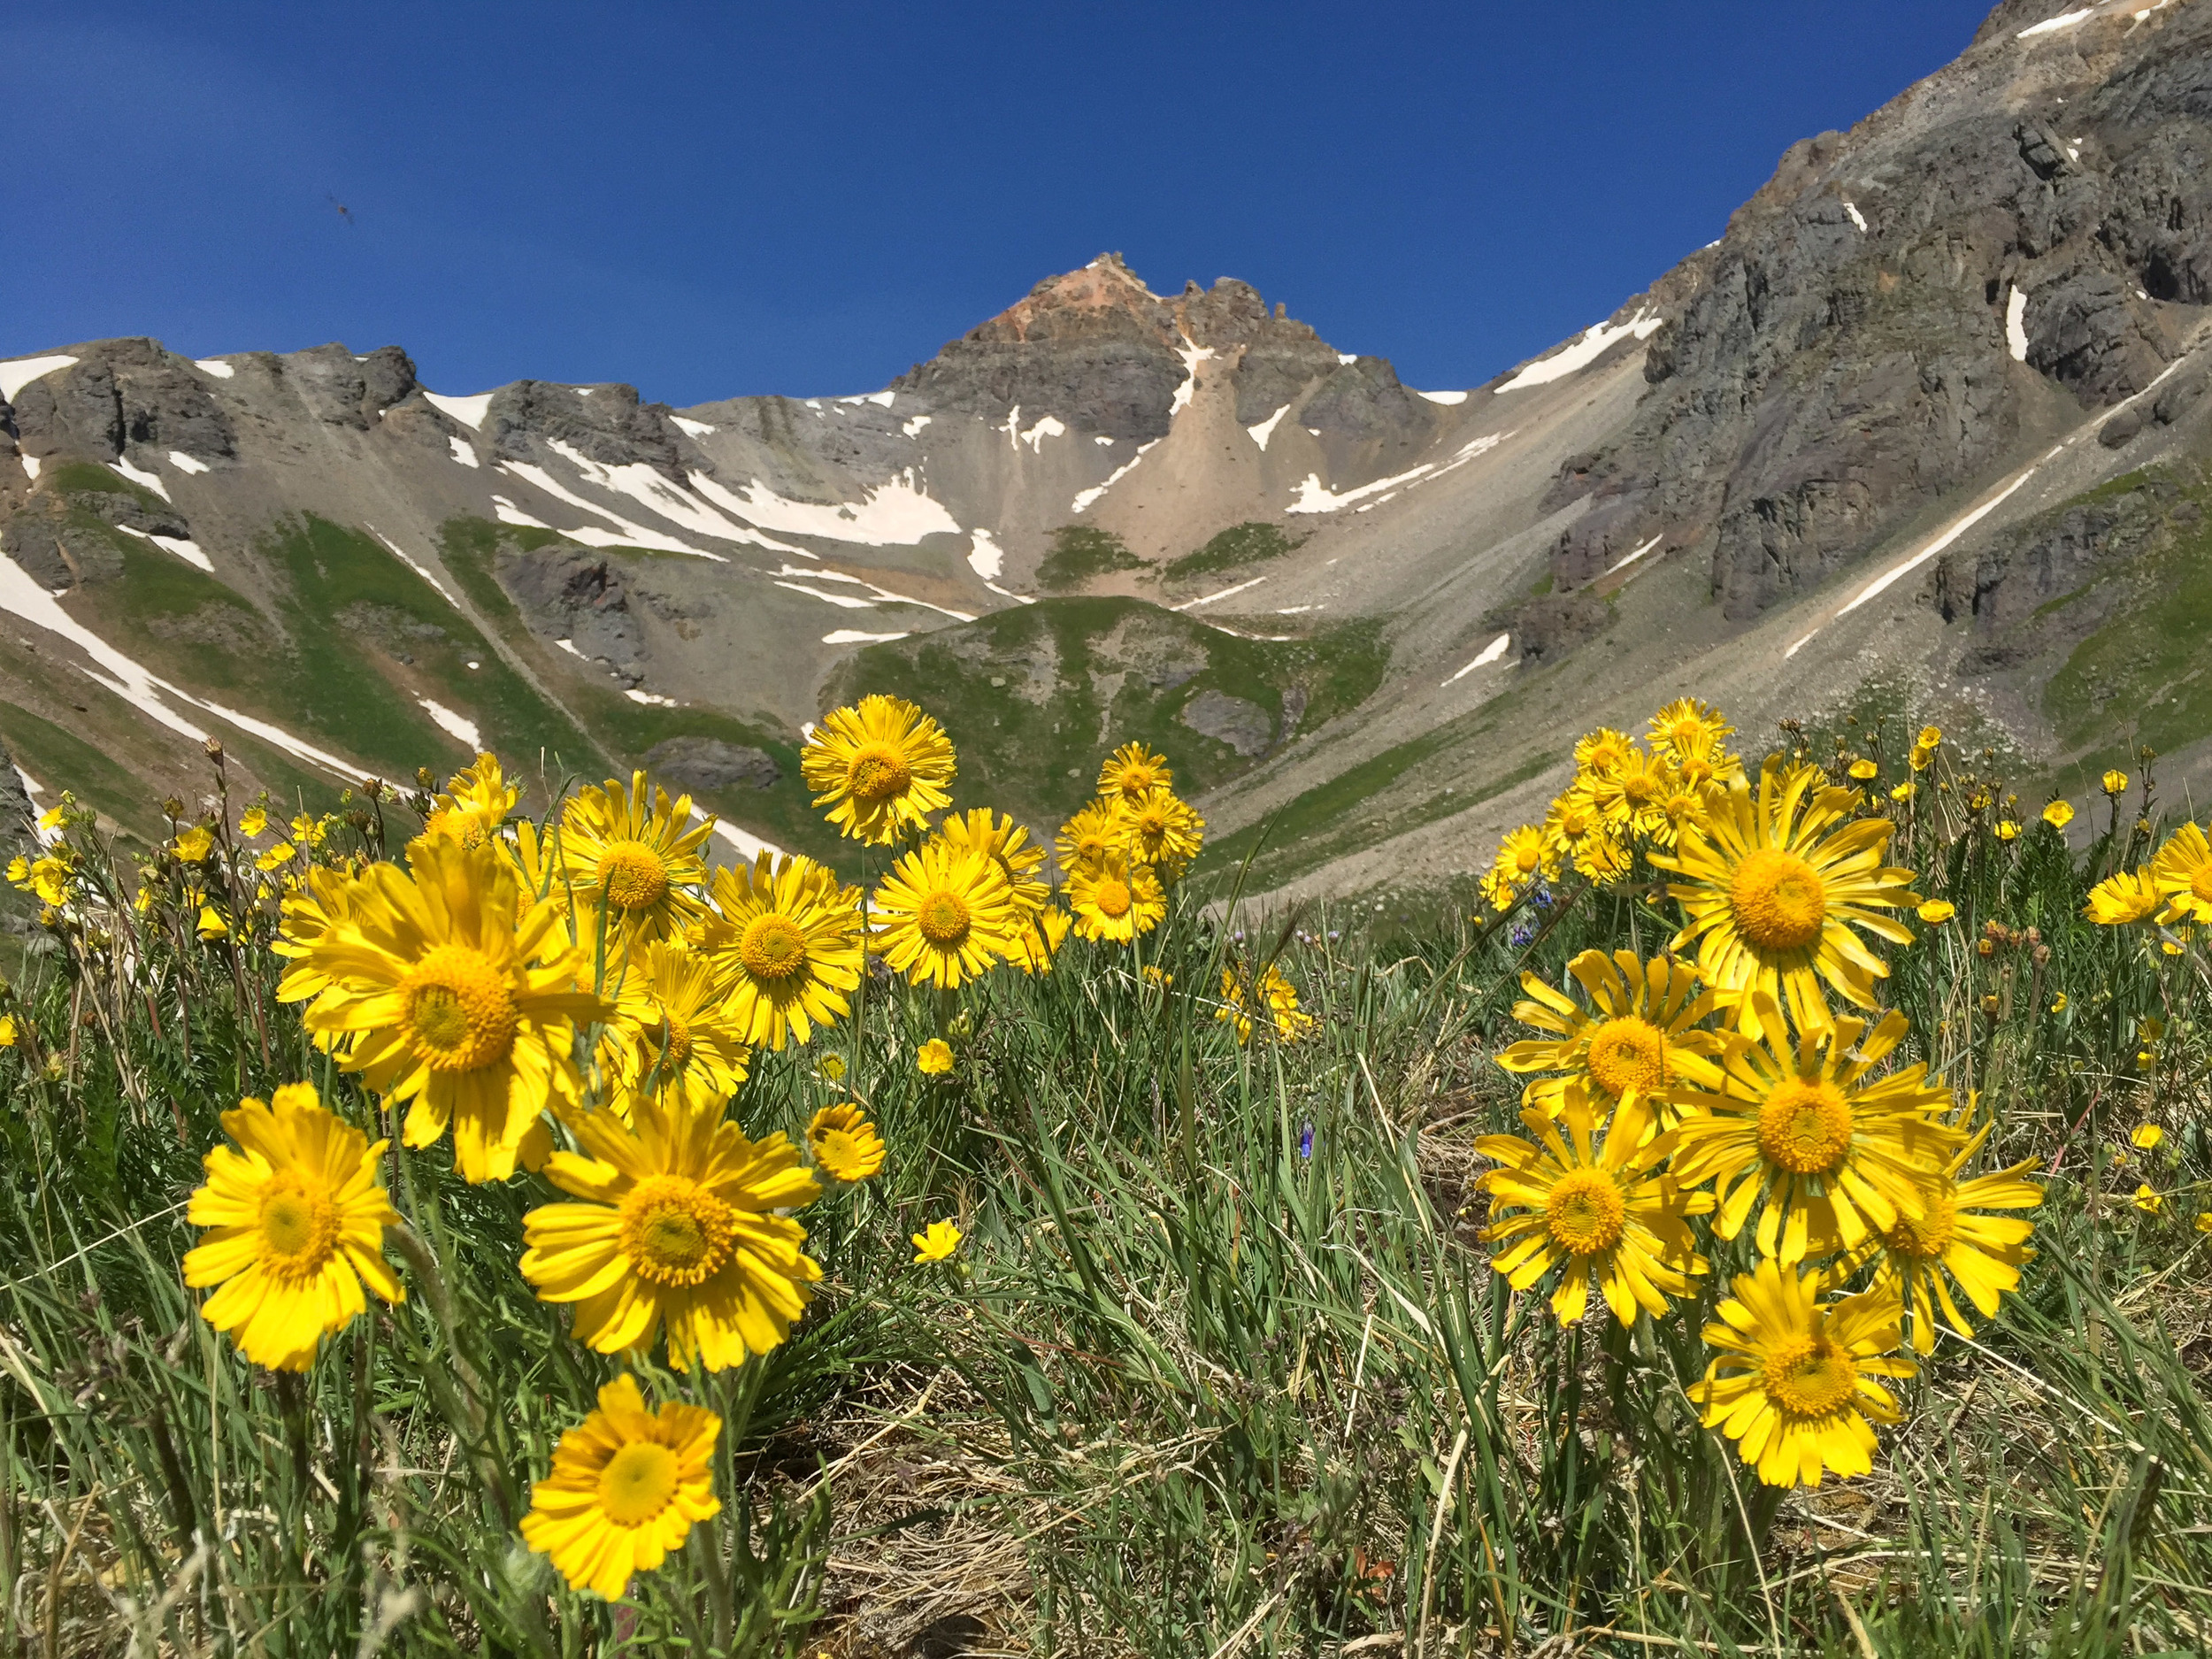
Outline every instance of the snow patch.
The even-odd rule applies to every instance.
[[[482,752],[483,745],[480,730],[476,723],[432,699],[423,698],[417,701],[440,728],[465,744],[473,752]]]
[[[414,559],[389,537],[370,528],[384,546],[457,610],[461,608],[457,601],[442,585],[429,569]]]
[[[494,394],[489,392],[468,396],[449,396],[425,391],[426,399],[455,420],[474,430],[480,430]]]
[[[1297,514],[1311,514],[1337,511],[1348,505],[1395,488],[1434,470],[1433,464],[1424,464],[1404,473],[1377,480],[1338,495],[1321,485],[1317,473],[1310,473],[1299,488],[1298,498],[1288,506],[1286,511]]]
[[[541,467],[522,462],[500,463],[499,470],[527,481],[548,494],[603,519],[618,527],[616,534],[588,527],[561,532],[570,539],[593,547],[631,546],[728,563],[726,556],[697,548],[638,524],[570,490]],[[630,495],[635,492],[624,487],[632,480],[614,477],[641,472],[657,479],[643,463],[611,469],[589,461],[556,439],[549,446],[583,465],[590,480]],[[681,501],[664,485],[667,495]],[[661,516],[676,518],[677,515],[663,511]],[[708,534],[727,534],[710,528]],[[703,518],[703,511],[693,509]]]
[[[1641,308],[1628,322],[1617,328],[1603,323],[1593,326],[1577,340],[1548,356],[1531,364],[1495,389],[1502,394],[1555,381],[1588,366],[1619,340],[1631,337],[1644,341],[1663,326],[1663,319]]]
[[[1915,553],[1868,583],[1855,597],[1837,612],[1838,617],[1847,614],[1880,594],[1909,572],[1943,551],[2028,482],[2037,468],[2030,467],[1992,497],[1965,513]]]
[[[1029,429],[1015,434],[1017,443],[1027,443],[1033,454],[1040,453],[1043,438],[1064,435],[1068,428],[1055,417],[1048,415],[1042,418]]]
[[[1290,405],[1285,404],[1266,419],[1246,428],[1248,433],[1260,449],[1264,453],[1274,430],[1288,411]]]
[[[836,630],[822,636],[822,643],[828,645],[845,645],[896,641],[910,636],[908,632],[871,633],[856,630]]]
[[[922,430],[931,424],[932,417],[926,414],[909,419],[902,424],[902,433],[910,439],[918,436]]]
[[[749,863],[764,852],[772,857],[782,856],[782,849],[716,817],[710,821],[713,836],[730,845],[740,856]],[[690,811],[691,821],[695,823],[709,816],[695,805]],[[629,694],[634,697],[641,695],[635,692]]]
[[[1079,492],[1071,503],[1071,512],[1080,514],[1099,499],[1116,483],[1136,467],[1148,451],[1162,440],[1156,439],[1139,447],[1133,459],[1118,469],[1101,484]]]
[[[1355,363],[1357,359],[1357,353],[1339,352],[1337,355],[1340,365],[1349,365]]]
[[[39,477],[42,464],[39,458],[27,454],[18,456],[23,469],[28,478],[35,481]]]
[[[22,388],[47,374],[73,365],[81,360],[72,355],[50,355],[0,362],[0,400],[12,403]]]
[[[1470,394],[1464,390],[1448,391],[1421,391],[1417,394],[1425,399],[1444,406],[1456,406],[1464,403]]]
[[[208,465],[185,453],[174,450],[168,452],[167,458],[171,465],[188,475],[205,473],[211,470]]]
[[[1094,442],[1099,445],[1110,448],[1115,441],[1112,437],[1100,434],[1094,436]]]
[[[1863,213],[1852,201],[1845,200],[1844,205],[1847,214],[1858,230],[1863,234],[1869,233],[1869,225]]]
[[[717,429],[714,426],[679,416],[672,416],[672,420],[680,429],[695,439],[713,434]]]
[[[757,477],[744,488],[730,490],[699,473],[689,474],[693,487],[711,502],[763,528],[868,546],[911,545],[933,534],[962,534],[961,526],[944,506],[918,488],[910,468],[853,503],[811,503],[783,498]]]
[[[472,446],[457,434],[451,434],[449,438],[451,458],[457,464],[472,470],[480,467],[480,461]]]
[[[1177,351],[1186,365],[1186,379],[1176,389],[1171,399],[1170,411],[1171,419],[1189,405],[1194,394],[1198,364],[1215,358],[1216,353],[1213,348],[1198,347],[1186,336],[1184,343]]]
[[[236,372],[234,365],[219,358],[195,360],[194,366],[215,378],[225,380],[233,379]]]
[[[554,641],[557,647],[580,660],[588,661],[582,652],[575,647],[572,639],[564,638]]]
[[[1636,562],[1659,546],[1665,537],[1663,532],[1647,541],[1606,570],[1605,574],[1613,573]]]
[[[887,389],[869,394],[841,396],[836,401],[848,405],[867,403],[887,409],[891,407],[895,400],[895,389]]]
[[[118,525],[113,527],[178,556],[192,565],[210,573],[213,573],[213,565],[207,554],[192,541],[179,537],[158,536],[126,526]]]
[[[2068,30],[2078,26],[2091,16],[2095,9],[2092,6],[2064,13],[2018,31],[2015,38],[2023,39]]]
[[[1448,687],[1475,670],[1498,661],[1505,653],[1510,642],[1510,634],[1502,634],[1492,641],[1480,653],[1440,686]]]
[[[495,495],[492,498],[498,521],[514,526],[551,530],[553,526],[521,511],[506,496]]]
[[[2016,286],[2010,290],[2007,306],[2006,332],[2008,349],[2014,359],[2024,363],[2028,357],[2029,340],[2024,325],[2028,296]]]
[[[127,459],[119,459],[108,464],[119,475],[132,482],[154,492],[165,501],[171,501],[171,496],[165,484],[157,474],[136,468]]]
[[[1177,611],[1184,611],[1210,604],[1250,588],[1268,580],[1267,576],[1260,576],[1171,608]]]
[[[989,529],[979,526],[972,532],[972,549],[967,557],[967,562],[977,575],[987,582],[994,581],[1002,572],[1003,562],[1003,550],[995,544]]]
[[[643,705],[675,708],[680,705],[675,699],[634,688],[626,688],[624,695],[630,700]]]
[[[810,596],[841,608],[852,609],[871,609],[877,603],[874,599],[849,595],[826,593],[787,580],[774,581],[774,586]]]

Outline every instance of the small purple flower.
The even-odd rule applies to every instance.
[[[1548,910],[1554,902],[1554,896],[1548,886],[1540,880],[1532,890],[1531,902],[1539,910]]]
[[[1516,924],[1509,932],[1509,943],[1516,948],[1526,947],[1534,936],[1534,930],[1525,924]]]
[[[1313,1150],[1315,1133],[1314,1126],[1310,1121],[1303,1125],[1300,1146],[1301,1159],[1310,1160]]]

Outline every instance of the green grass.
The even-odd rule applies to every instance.
[[[1143,741],[1169,756],[1182,793],[1198,795],[1260,764],[1180,723],[1178,717],[1192,697],[1210,688],[1254,703],[1280,723],[1286,691],[1306,697],[1299,729],[1308,729],[1366,699],[1380,682],[1388,656],[1375,624],[1349,625],[1301,641],[1277,642],[1239,639],[1145,602],[1115,597],[1046,600],[908,641],[864,648],[841,671],[829,693],[839,703],[875,692],[909,697],[938,715],[960,751],[960,799],[994,802],[1035,822],[1058,821],[1091,794],[1104,738]]]
[[[88,462],[64,462],[43,474],[49,488],[67,496],[83,494],[110,494],[128,495],[155,511],[168,511],[170,506],[150,489],[126,478],[108,467]]]
[[[1168,563],[1163,574],[1171,581],[1206,573],[1236,569],[1280,557],[1303,544],[1306,536],[1290,537],[1279,526],[1271,523],[1255,521],[1238,524],[1214,535],[1201,549]]]
[[[136,776],[103,748],[12,703],[0,703],[0,735],[19,765],[36,778],[49,793],[48,805],[64,787],[128,831],[150,841],[165,828]],[[103,710],[103,717],[122,715],[119,701],[99,688],[90,688],[103,702],[119,706]]]
[[[1146,561],[1134,555],[1118,534],[1094,526],[1068,525],[1053,531],[1050,549],[1037,569],[1039,587],[1056,593],[1079,587],[1097,577],[1117,571],[1145,568]]]

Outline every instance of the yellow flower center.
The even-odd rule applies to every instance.
[[[1768,950],[1787,950],[1804,947],[1820,935],[1828,906],[1823,881],[1812,866],[1800,856],[1773,849],[1758,849],[1747,855],[1730,881],[1729,898],[1737,926],[1754,945]]]
[[[1618,1098],[1631,1090],[1647,1091],[1663,1087],[1669,1080],[1666,1036],[1648,1021],[1635,1016],[1609,1018],[1599,1025],[1589,1040],[1586,1064],[1591,1078],[1609,1094]]]
[[[609,1461],[600,1476],[598,1492],[600,1507],[609,1520],[620,1526],[641,1526],[657,1518],[672,1500],[679,1484],[679,1464],[672,1449],[656,1441],[633,1441],[623,1446]]]
[[[2212,861],[2200,866],[2193,872],[2190,881],[2190,890],[2193,896],[2202,902],[2212,902]]]
[[[841,1129],[829,1129],[817,1137],[814,1148],[818,1162],[833,1177],[840,1180],[851,1180],[864,1166],[864,1160],[854,1134]]]
[[[1101,914],[1110,918],[1118,919],[1127,914],[1133,905],[1133,895],[1128,885],[1118,879],[1108,877],[1098,883],[1094,893],[1094,904]]]
[[[596,870],[597,882],[608,902],[621,910],[633,912],[650,908],[665,895],[670,885],[668,870],[659,853],[644,843],[632,839],[611,843],[599,859]]]
[[[1686,749],[1695,745],[1702,733],[1702,723],[1695,718],[1686,716],[1678,718],[1667,730],[1666,736],[1671,744],[1678,749]]]
[[[1617,744],[1609,741],[1598,745],[1591,751],[1587,765],[1591,772],[1608,777],[1620,767],[1625,757],[1624,750]]]
[[[1513,854],[1513,862],[1517,873],[1525,877],[1533,873],[1539,866],[1541,857],[1541,848],[1532,842],[1524,842]]]
[[[287,1277],[315,1275],[328,1261],[335,1249],[337,1213],[326,1192],[311,1191],[298,1174],[287,1172],[275,1175],[263,1190],[257,1222],[262,1237],[263,1264]]]
[[[491,827],[484,814],[472,809],[456,806],[438,809],[430,815],[425,825],[425,835],[449,839],[471,849],[482,845],[488,837]]]
[[[1827,1174],[1840,1164],[1850,1143],[1855,1124],[1851,1107],[1839,1087],[1826,1079],[1790,1079],[1776,1087],[1760,1110],[1757,1130],[1760,1149],[1769,1162],[1797,1174]]]
[[[959,895],[941,887],[925,895],[916,911],[916,926],[924,937],[938,946],[956,945],[966,938],[972,922],[969,906]]]
[[[639,1277],[661,1286],[694,1287],[710,1278],[731,1255],[734,1242],[734,1217],[730,1205],[699,1183],[681,1175],[656,1175],[639,1182],[619,1204],[619,1244]]]
[[[1640,771],[1632,773],[1624,780],[1622,787],[1624,797],[1633,807],[1641,810],[1649,807],[1662,792],[1662,780],[1647,772]]]
[[[793,920],[779,912],[757,916],[747,925],[739,945],[739,958],[748,974],[757,979],[776,981],[790,979],[803,972],[807,964],[806,941],[803,933]]]
[[[512,1049],[518,1028],[518,1012],[507,979],[484,953],[465,945],[441,945],[431,949],[403,979],[400,987],[403,1023],[430,1070],[445,1072],[470,1071],[506,1060]]]
[[[848,792],[862,802],[873,804],[900,795],[909,787],[912,776],[904,755],[893,746],[879,744],[864,748],[856,755],[848,768]]]
[[[1885,1246],[1891,1253],[1928,1260],[1940,1259],[1957,1234],[1958,1213],[1955,1198],[1948,1192],[1928,1196],[1925,1213],[1916,1222],[1900,1212],[1896,1223],[1885,1236]]]
[[[1592,1168],[1569,1171],[1555,1183],[1546,1201],[1546,1224],[1550,1238],[1558,1247],[1577,1256],[1586,1256],[1609,1248],[1621,1238],[1625,1218],[1625,1202],[1617,1181],[1608,1172]]]
[[[1799,1338],[1776,1348],[1768,1356],[1763,1368],[1762,1386],[1770,1400],[1787,1415],[1802,1418],[1817,1418],[1832,1414],[1854,1398],[1858,1379],[1855,1366],[1847,1351],[1824,1335]]]
[[[663,1009],[662,1013],[664,1026],[659,1034],[663,1037],[662,1051],[664,1065],[672,1070],[680,1069],[687,1064],[692,1052],[693,1040],[687,1025],[675,1012]]]

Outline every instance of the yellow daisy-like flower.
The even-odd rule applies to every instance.
[[[1629,735],[1612,728],[1601,728],[1578,739],[1572,756],[1579,771],[1593,777],[1608,777],[1626,762],[1638,747]]]
[[[1097,785],[1100,797],[1133,803],[1149,795],[1154,790],[1171,788],[1174,777],[1164,756],[1150,750],[1141,742],[1131,742],[1116,750],[1102,765]]]
[[[1317,1022],[1314,1017],[1301,1010],[1295,987],[1273,962],[1263,969],[1255,987],[1258,1002],[1264,1006],[1279,1040],[1292,1044],[1308,1034]],[[1222,972],[1223,1005],[1216,1010],[1216,1022],[1233,1024],[1240,1047],[1248,1043],[1254,1023],[1248,1010],[1243,979],[1236,970],[1225,966]]]
[[[1548,810],[1542,830],[1555,867],[1580,859],[1593,839],[1601,838],[1601,818],[1590,801],[1587,787],[1579,780],[1554,800]]]
[[[1148,864],[1132,863],[1123,851],[1110,850],[1095,867],[1077,869],[1071,879],[1068,895],[1077,933],[1087,939],[1126,944],[1153,929],[1165,915],[1165,895],[1158,877]]]
[[[240,817],[238,826],[240,835],[246,839],[257,838],[267,829],[269,816],[265,807],[256,805],[246,810]]]
[[[522,1137],[546,1108],[576,1101],[580,1081],[572,1053],[575,1026],[603,1014],[597,999],[575,988],[580,964],[549,903],[534,906],[518,926],[518,893],[512,867],[497,849],[434,839],[417,845],[411,872],[387,864],[373,866],[344,895],[349,918],[329,920],[318,937],[296,942],[300,954],[279,987],[280,1001],[316,999],[304,1018],[308,1031],[380,1094],[411,1103],[403,1134],[407,1146],[428,1146],[453,1124],[457,1168],[472,1183],[511,1176]]]
[[[933,1038],[924,1042],[917,1051],[916,1068],[921,1074],[933,1077],[949,1075],[955,1068],[955,1056],[950,1045],[941,1039]]]
[[[954,847],[984,852],[995,862],[1005,877],[1018,907],[1027,915],[1041,911],[1049,900],[1050,889],[1043,873],[1047,856],[1043,848],[1031,841],[1027,828],[1008,815],[996,815],[990,809],[979,808],[947,817],[939,832]]]
[[[604,1111],[581,1116],[572,1126],[587,1156],[557,1151],[543,1170],[554,1185],[586,1202],[542,1205],[526,1215],[521,1271],[542,1302],[575,1304],[574,1337],[601,1354],[647,1349],[664,1322],[672,1368],[728,1369],[780,1343],[803,1311],[822,1271],[803,1251],[805,1229],[778,1211],[810,1203],[822,1190],[781,1133],[755,1143],[734,1123],[663,1102],[640,1100],[631,1128]]]
[[[1608,772],[1592,774],[1588,796],[1604,821],[1620,833],[1635,838],[1647,838],[1669,827],[1663,804],[1675,789],[1675,780],[1665,764],[1632,744],[1616,765]]]
[[[479,754],[472,764],[449,779],[445,792],[435,795],[422,833],[457,839],[468,845],[478,845],[497,834],[519,802],[519,790],[506,780],[497,757],[488,752]]]
[[[911,1235],[910,1240],[916,1249],[913,1265],[947,1260],[956,1251],[964,1236],[961,1230],[949,1219],[932,1222],[923,1232]]]
[[[1568,972],[1583,987],[1595,1013],[1530,972],[1521,982],[1529,1000],[1515,1004],[1514,1018],[1555,1035],[1551,1040],[1523,1040],[1499,1055],[1499,1064],[1515,1073],[1548,1072],[1526,1086],[1524,1102],[1555,1118],[1574,1089],[1587,1088],[1601,1113],[1634,1096],[1650,1097],[1655,1117],[1666,1127],[1674,1114],[1663,1095],[1678,1086],[1719,1087],[1721,1039],[1696,1027],[1716,1010],[1712,993],[1700,991],[1697,972],[1687,964],[1662,956],[1645,963],[1625,949],[1610,955],[1590,949],[1568,964]]]
[[[1204,841],[1205,819],[1164,786],[1125,805],[1122,820],[1123,846],[1133,862],[1151,866],[1164,880],[1176,879],[1195,857]]]
[[[2167,902],[2150,868],[2114,873],[2092,889],[2083,912],[2087,918],[2101,926],[2113,926],[2130,925],[2147,919]]]
[[[615,1109],[627,1118],[633,1095],[647,1093],[702,1111],[718,1109],[747,1077],[750,1060],[746,1038],[752,1023],[733,991],[719,982],[714,962],[677,943],[656,940],[635,954],[621,975],[614,1014],[601,1043],[602,1064],[616,1081]]]
[[[187,1219],[211,1231],[182,1260],[184,1282],[191,1287],[221,1286],[201,1310],[211,1326],[228,1333],[250,1361],[273,1370],[306,1371],[323,1336],[336,1334],[366,1308],[364,1286],[388,1302],[404,1300],[404,1291],[381,1255],[382,1229],[399,1221],[376,1177],[388,1141],[374,1142],[325,1109],[311,1084],[279,1087],[273,1104],[250,1097],[221,1118],[236,1148],[217,1145],[203,1158],[207,1181],[191,1194]]]
[[[1525,888],[1540,877],[1555,879],[1560,869],[1555,849],[1548,844],[1540,828],[1524,825],[1506,833],[1493,861],[1492,873],[1499,879],[1503,891]]]
[[[873,943],[894,971],[906,974],[910,983],[928,983],[948,990],[988,972],[996,963],[1017,955],[1022,917],[1002,871],[988,854],[956,847],[939,837],[902,856],[879,886],[872,906]]]
[[[819,1109],[812,1117],[806,1135],[818,1168],[839,1182],[854,1184],[871,1179],[882,1170],[887,1157],[887,1147],[861,1105],[849,1102]]]
[[[520,1535],[532,1550],[548,1556],[572,1590],[590,1590],[610,1601],[620,1599],[635,1573],[657,1570],[668,1555],[681,1548],[692,1525],[720,1512],[713,1490],[712,1455],[723,1421],[705,1408],[672,1402],[649,1411],[637,1383],[626,1373],[599,1390],[597,1409],[560,1439],[548,1477],[534,1484],[531,1510],[520,1520]]]
[[[1970,1339],[1975,1333],[1951,1294],[1950,1282],[1955,1282],[1984,1319],[1995,1316],[2001,1294],[2017,1290],[2022,1269],[2035,1253],[2025,1247],[2034,1224],[2023,1217],[1978,1214],[1982,1210],[2024,1210],[2041,1204],[2043,1188],[2024,1177],[2031,1163],[1962,1181],[1957,1173],[1980,1148],[1994,1125],[1985,1124],[1949,1161],[1932,1190],[1924,1213],[1916,1220],[1901,1217],[1882,1238],[1883,1251],[1873,1287],[1893,1294],[1911,1315],[1912,1348],[1923,1355],[1934,1349],[1937,1333],[1931,1294],[1953,1330]]]
[[[729,992],[747,1042],[780,1050],[789,1040],[803,1044],[847,1013],[863,968],[862,924],[857,888],[841,887],[829,868],[804,856],[775,856],[763,850],[751,866],[724,867],[715,873],[711,892],[718,911],[699,930],[698,949],[714,965]]]
[[[1732,1297],[1720,1304],[1718,1322],[1705,1326],[1704,1341],[1717,1352],[1702,1380],[1687,1390],[1707,1428],[1716,1428],[1738,1444],[1740,1456],[1770,1486],[1819,1486],[1826,1471],[1847,1477],[1870,1472],[1878,1443],[1871,1424],[1901,1421],[1902,1411],[1878,1378],[1909,1378],[1916,1369],[1909,1359],[1893,1356],[1901,1340],[1901,1308],[1894,1294],[1876,1289],[1823,1304],[1821,1274],[1786,1270],[1770,1257],[1733,1281]]]
[[[1927,901],[1919,905],[1916,912],[1921,921],[1931,926],[1940,926],[1952,920],[1956,914],[1955,906],[1949,900],[1935,899]]]
[[[1687,1294],[1689,1275],[1706,1273],[1709,1264],[1695,1249],[1686,1218],[1712,1209],[1712,1194],[1691,1190],[1657,1167],[1673,1148],[1671,1136],[1649,1137],[1652,1122],[1640,1101],[1632,1101],[1616,1115],[1600,1143],[1599,1118],[1579,1087],[1571,1089],[1557,1122],[1535,1106],[1522,1114],[1532,1141],[1502,1133],[1479,1138],[1475,1149],[1502,1166],[1485,1173],[1478,1185],[1491,1196],[1494,1218],[1484,1239],[1504,1245],[1492,1264],[1517,1290],[1526,1290],[1556,1270],[1564,1270],[1549,1305],[1563,1324],[1583,1317],[1592,1280],[1622,1325],[1632,1325],[1640,1308],[1660,1318],[1668,1311],[1667,1297]]]
[[[849,837],[873,844],[890,844],[907,826],[925,826],[930,814],[949,804],[948,787],[956,773],[955,749],[937,722],[914,704],[893,696],[874,694],[826,715],[801,753],[802,775],[817,808],[827,808],[827,820]]]
[[[580,910],[604,912],[611,929],[633,937],[659,938],[681,929],[704,913],[695,892],[706,879],[706,865],[699,851],[713,828],[711,817],[691,826],[691,799],[687,795],[672,800],[638,770],[626,788],[617,780],[580,790],[563,811],[558,848],[561,873]]]
[[[1718,752],[1735,729],[1717,709],[1694,697],[1683,697],[1668,703],[1653,716],[1647,728],[1651,741],[1678,765],[1689,757]]]
[[[1033,977],[1050,972],[1056,956],[1072,929],[1072,919],[1067,911],[1056,905],[1045,908],[1028,919],[1018,931],[1016,953],[1009,959],[1023,972]]]
[[[2162,924],[2212,922],[2212,842],[2196,822],[2185,822],[2155,855],[2147,868],[2151,880],[2165,902],[2158,919]]]
[[[1122,845],[1125,838],[1122,799],[1118,795],[1087,803],[1062,826],[1056,838],[1056,859],[1064,879],[1071,879],[1080,871],[1095,867],[1109,852]]]
[[[1790,1263],[1836,1245],[1853,1251],[1901,1223],[1924,1218],[1937,1192],[1937,1174],[1964,1137],[1937,1117],[1951,1106],[1948,1090],[1925,1082],[1925,1064],[1918,1062],[1870,1081],[1870,1073],[1893,1053],[1909,1031],[1906,1018],[1893,1010],[1875,1026],[1848,1017],[1806,1030],[1793,1048],[1772,1000],[1759,992],[1763,1041],[1738,1034],[1727,1041],[1722,1091],[1677,1090],[1676,1104],[1701,1109],[1684,1114],[1674,1171],[1686,1183],[1716,1177],[1719,1195],[1714,1230],[1724,1239],[1736,1238],[1756,1200],[1765,1196],[1755,1234],[1760,1252]]]
[[[1822,981],[1857,1007],[1873,1007],[1873,981],[1889,972],[1852,931],[1855,928],[1897,944],[1911,943],[1909,929],[1880,911],[1918,904],[1911,871],[1884,866],[1880,857],[1893,827],[1886,818],[1853,819],[1858,792],[1828,786],[1816,768],[1763,768],[1755,793],[1740,786],[1716,795],[1705,823],[1685,833],[1672,854],[1654,853],[1651,862],[1684,878],[1668,887],[1690,918],[1672,943],[1677,951],[1695,943],[1704,979],[1724,998],[1736,998],[1749,1020],[1755,992],[1785,1004],[1801,1027],[1819,1026],[1829,1018]]]
[[[2074,810],[2069,803],[2062,799],[2050,802],[2043,810],[2041,815],[2042,820],[2062,831],[2070,825],[2075,816]]]

